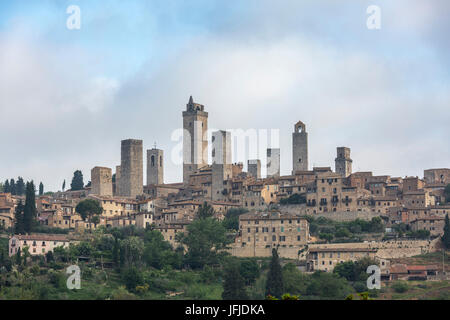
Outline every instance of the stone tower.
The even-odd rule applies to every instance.
[[[352,172],[352,160],[350,157],[350,152],[351,152],[350,148],[344,147],[338,147],[337,150],[337,157],[335,160],[335,169],[336,173],[340,174],[344,177],[348,177]]]
[[[157,185],[164,184],[164,154],[163,150],[154,148],[147,151],[147,185]]]
[[[278,149],[271,148],[267,149],[267,177],[279,177],[280,175],[280,149]]]
[[[208,139],[207,135],[208,125],[208,113],[204,111],[204,106],[193,102],[192,95],[186,107],[186,111],[183,111],[183,180],[184,184],[188,184],[189,176],[198,169],[208,165]]]
[[[224,181],[232,178],[232,166],[231,143],[231,133],[226,131],[217,131],[212,134],[212,183],[211,188],[212,196],[212,200],[217,201],[226,199],[226,194],[223,193],[224,189]]]
[[[143,194],[143,140],[134,140],[130,139],[121,141],[121,156],[120,177],[119,182],[120,186],[119,188],[120,196],[135,198],[138,195]]]
[[[91,193],[95,195],[106,196],[113,196],[112,181],[112,169],[103,167],[94,167],[91,171],[91,180],[92,186]]]
[[[292,174],[298,171],[308,171],[308,134],[306,131],[306,127],[303,122],[299,121],[295,126],[293,136],[293,170]]]
[[[257,179],[260,179],[261,177],[261,162],[258,158],[258,160],[248,160],[248,173]]]

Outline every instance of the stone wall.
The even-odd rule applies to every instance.
[[[374,212],[364,211],[351,211],[349,212],[345,211],[341,211],[321,213],[314,214],[306,213],[306,205],[281,205],[279,208],[280,212],[301,215],[305,215],[315,217],[315,218],[322,217],[337,221],[350,221],[360,219],[369,221],[374,217],[380,216],[380,213]]]

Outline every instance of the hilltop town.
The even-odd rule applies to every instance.
[[[143,152],[143,140],[122,140],[121,145],[121,163],[114,168],[105,167],[100,164],[91,170],[91,184],[78,189],[39,195],[35,199],[37,224],[50,230],[65,230],[63,234],[33,232],[20,234],[15,231],[17,206],[26,200],[24,196],[4,192],[0,194],[0,225],[9,235],[9,257],[27,248],[30,256],[44,256],[59,246],[66,247],[101,228],[107,229],[133,226],[137,229],[157,230],[174,250],[182,246],[176,234],[186,234],[201,208],[212,207],[215,220],[222,221],[235,217],[236,225],[227,231],[233,242],[224,250],[233,256],[241,258],[267,258],[272,256],[272,250],[276,248],[280,258],[292,260],[305,272],[325,271],[330,272],[340,263],[367,258],[373,259],[381,266],[383,280],[418,278],[426,280],[449,278],[442,266],[431,264],[416,266],[396,263],[401,259],[441,251],[446,216],[450,211],[450,168],[426,168],[422,177],[377,176],[370,172],[352,172],[351,148],[338,146],[334,167],[310,167],[308,155],[308,133],[306,124],[301,121],[292,124],[292,173],[286,176],[280,175],[280,149],[267,149],[267,175],[264,179],[261,174],[261,159],[250,159],[247,164],[248,170],[244,171],[244,163],[232,163],[231,134],[226,131],[213,132],[211,147],[206,139],[208,127],[208,113],[203,105],[195,102],[191,96],[182,115],[185,136],[183,140],[183,182],[167,184],[164,179],[165,151],[155,148]],[[93,219],[77,212],[77,205],[89,199],[98,203],[102,210]],[[144,182],[143,160],[146,155],[147,165],[146,178]],[[208,165],[208,156],[210,146],[213,162]]]

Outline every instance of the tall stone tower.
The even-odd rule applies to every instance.
[[[233,174],[232,169],[231,140],[231,133],[226,131],[217,131],[212,134],[212,183],[211,187],[212,196],[212,200],[217,201],[226,199],[226,194],[223,193],[224,187],[224,181],[231,179]]]
[[[91,171],[91,180],[92,186],[91,193],[95,195],[106,196],[113,196],[112,181],[112,169],[103,167],[94,167]]]
[[[162,184],[164,183],[164,154],[163,150],[154,148],[147,151],[147,185],[151,185]]]
[[[293,170],[292,174],[295,174],[296,171],[308,171],[308,134],[306,131],[306,127],[303,122],[299,121],[295,126],[293,136]]]
[[[207,135],[208,125],[208,113],[204,111],[204,106],[200,104],[194,103],[192,96],[191,96],[187,105],[186,106],[186,111],[183,111],[183,177],[184,184],[188,184],[189,176],[198,169],[207,165],[208,163],[208,139]]]
[[[248,173],[257,179],[260,179],[261,177],[261,162],[258,158],[257,160],[248,160]]]
[[[335,169],[336,173],[340,174],[344,177],[348,177],[352,172],[352,160],[350,157],[350,152],[351,152],[350,148],[344,147],[338,147],[337,150],[337,157],[335,160]]]
[[[267,177],[279,177],[280,175],[280,149],[278,149],[271,148],[267,149]]]
[[[143,140],[134,140],[130,139],[121,141],[121,159],[119,187],[120,196],[135,198],[138,195],[143,194]]]

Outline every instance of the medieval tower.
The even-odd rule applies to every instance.
[[[352,160],[350,157],[350,152],[351,152],[350,148],[344,147],[338,147],[337,150],[337,157],[335,160],[335,172],[342,175],[344,177],[348,177],[352,172]]]
[[[254,160],[248,160],[248,170],[247,170],[250,175],[257,179],[261,179],[261,161],[258,159]]]
[[[92,186],[91,193],[95,195],[104,196],[112,196],[113,194],[112,173],[112,169],[103,167],[96,167],[91,170],[91,180]]]
[[[308,134],[306,131],[306,127],[303,122],[299,121],[295,126],[293,136],[293,174],[298,171],[308,171]]]
[[[157,185],[164,184],[164,154],[163,150],[154,148],[147,151],[147,185]]]
[[[212,134],[212,190],[212,200],[216,201],[219,200],[223,200],[227,194],[224,194],[224,181],[232,178],[232,166],[231,143],[231,133],[226,131],[217,131]]]
[[[119,191],[119,196],[129,197],[133,197],[143,194],[143,140],[134,140],[130,139],[121,141],[121,164],[120,168]]]
[[[183,111],[183,180],[184,184],[188,184],[189,178],[190,175],[200,168],[208,165],[208,139],[207,135],[208,125],[208,113],[204,111],[204,106],[200,104],[194,103],[192,96],[191,96],[186,107],[186,111]]]
[[[278,148],[271,148],[267,149],[267,176],[268,178],[273,177],[279,177],[280,175],[280,149]]]

